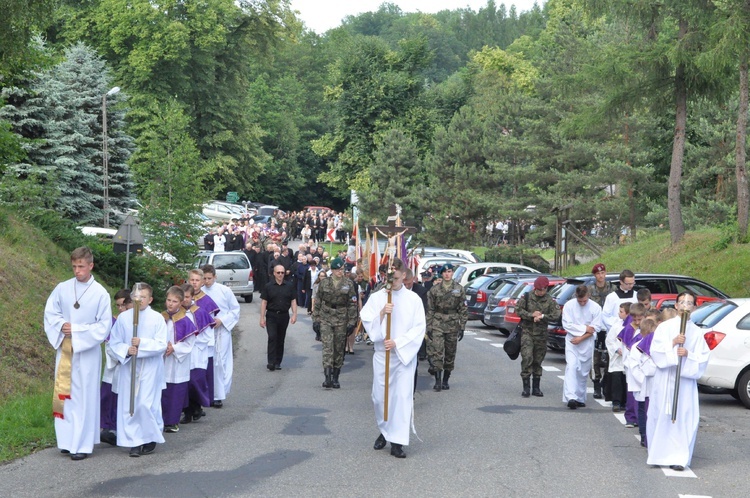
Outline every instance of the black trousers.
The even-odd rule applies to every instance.
[[[267,355],[267,363],[271,365],[280,365],[282,361],[284,352],[284,346],[286,333],[290,318],[288,313],[277,313],[269,310],[266,314],[266,328],[268,336]]]

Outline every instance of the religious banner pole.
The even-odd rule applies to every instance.
[[[133,338],[138,337],[139,316],[141,300],[141,291],[140,284],[136,283],[131,294],[131,298],[134,304],[133,311]],[[131,376],[129,412],[131,417],[134,415],[135,405],[137,355],[137,353],[131,357]]]
[[[396,204],[390,206],[390,213],[387,226],[378,226],[376,225],[367,227],[374,232],[377,231],[386,236],[388,241],[386,249],[388,267],[386,288],[387,294],[387,303],[392,305],[392,286],[394,271],[392,264],[393,259],[396,254],[398,238],[405,233],[416,233],[415,227],[400,227],[400,219],[401,207]],[[389,389],[390,355],[390,350],[385,350],[384,395],[384,421],[388,421]],[[391,315],[389,312],[386,316],[386,331],[385,340],[389,342],[391,334]]]
[[[683,361],[683,357],[678,357],[678,361],[675,378],[675,384],[673,394],[672,415],[671,420],[673,424],[676,422],[680,387],[681,371]],[[686,333],[686,329],[687,323],[690,317],[690,311],[685,309],[679,309],[680,317],[680,327],[679,334],[684,337]],[[681,344],[679,347],[683,347]]]

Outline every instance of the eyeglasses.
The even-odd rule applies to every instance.
[[[283,274],[286,272],[284,271],[276,271],[273,273],[278,274]]]
[[[676,304],[678,304],[682,306],[692,307],[695,306],[695,303],[686,301],[680,301]]]

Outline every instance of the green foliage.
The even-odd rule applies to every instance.
[[[27,71],[34,69],[43,62],[45,58],[39,44],[34,42],[34,38],[50,24],[54,9],[59,5],[59,0],[0,0],[0,10],[3,14],[3,28],[0,32],[0,84],[4,86],[22,78]]]
[[[52,416],[52,392],[48,386],[45,390],[40,387],[38,393],[17,395],[0,403],[0,462],[6,462],[45,448],[55,444],[54,420]]]
[[[498,246],[486,250],[484,254],[484,258],[486,262],[500,262],[525,265],[535,269],[543,273],[550,273],[551,269],[549,262],[538,253],[522,246]]]

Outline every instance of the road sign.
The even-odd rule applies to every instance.
[[[235,203],[239,201],[239,195],[237,192],[231,191],[233,192],[227,192],[226,199],[227,202]]]
[[[128,215],[123,222],[114,237],[113,253],[126,253],[126,261],[124,281],[124,287],[128,289],[129,257],[131,252],[141,254],[143,250],[144,240],[143,236],[135,220],[132,215]]]

